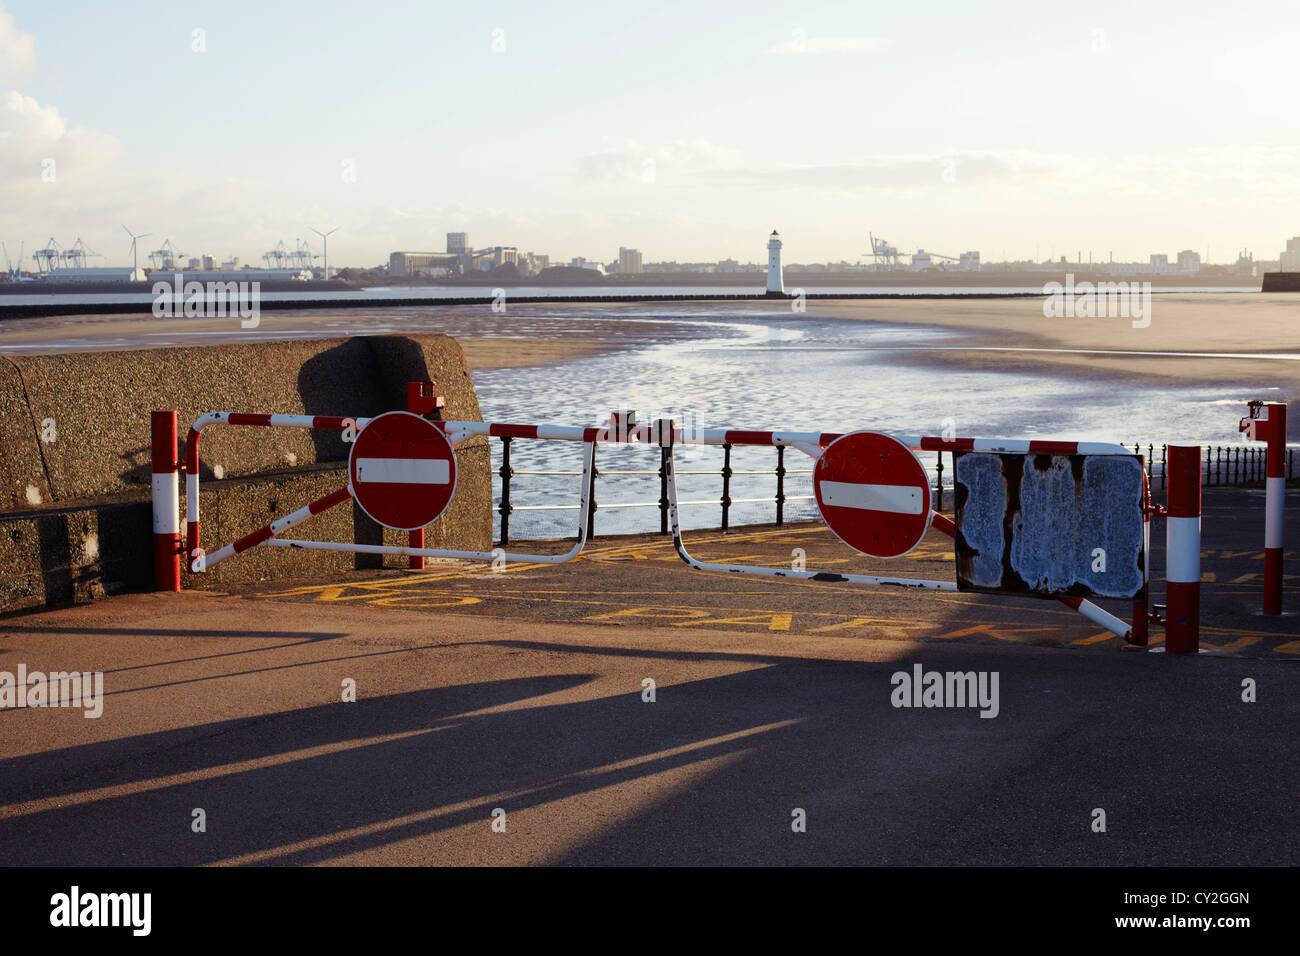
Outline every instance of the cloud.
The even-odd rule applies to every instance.
[[[735,166],[740,157],[736,152],[703,140],[686,141],[682,140],[651,146],[628,140],[613,148],[583,156],[580,160],[581,175],[584,180],[595,182],[654,182],[662,177],[726,169]]]
[[[0,8],[0,82],[14,82],[26,76],[35,64],[36,58],[34,40],[32,36],[18,30],[13,15]]]
[[[1300,194],[1300,152],[1289,147],[1259,144],[1194,149],[1172,154],[1126,153],[1096,156],[1026,150],[980,151],[951,151],[934,154],[881,154],[850,163],[810,164],[761,167],[736,164],[724,170],[702,170],[698,177],[716,188],[768,188],[853,194],[887,191],[960,190],[970,187],[1006,190],[1103,190],[1115,198],[1151,197],[1184,198],[1200,189],[1235,197],[1234,190],[1273,191],[1280,197]]]
[[[1059,175],[1082,175],[1087,162],[1076,157],[1019,151],[996,152],[967,151],[938,154],[904,154],[872,156],[855,163],[780,166],[765,168],[741,168],[711,174],[715,180],[728,176],[738,185],[749,187],[763,185],[845,191],[923,189],[959,183],[980,185],[1031,181]]]
[[[40,180],[43,164],[50,159],[55,161],[56,181],[85,181],[88,175],[96,174],[112,164],[122,152],[119,142],[111,136],[68,123],[53,105],[42,106],[35,99],[11,90],[0,94],[0,182],[31,190],[31,184]]]
[[[785,55],[843,53],[873,53],[884,52],[888,47],[887,41],[882,38],[869,36],[833,36],[807,37],[802,30],[794,30],[791,40],[769,46],[766,52],[770,54]]]

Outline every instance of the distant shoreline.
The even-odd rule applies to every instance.
[[[788,284],[785,295],[770,295],[764,292],[719,292],[714,289],[697,293],[680,291],[619,293],[592,286],[590,295],[584,287],[556,287],[557,294],[514,295],[502,286],[508,305],[624,304],[690,302],[790,302],[796,298],[792,291],[798,290],[809,301],[869,301],[873,300],[936,301],[1040,299],[1047,294],[1037,288],[1000,288],[988,291],[941,291],[925,286],[881,287],[881,291],[857,289],[844,292],[802,292],[799,286]],[[345,308],[364,310],[493,306],[499,304],[497,295],[387,297],[345,294],[337,296],[301,299],[260,299],[260,311],[303,311]],[[65,296],[53,294],[48,301],[8,305],[0,296],[0,320],[88,315],[143,315],[150,311],[149,301],[71,302],[71,296],[98,293],[64,287]],[[1255,287],[1209,285],[1192,290],[1175,286],[1151,291],[1175,294],[1213,294],[1254,295],[1260,292]],[[332,281],[328,284],[332,292],[340,286]]]
[[[174,282],[174,277],[178,272],[184,281],[257,281],[262,292],[336,292],[342,294],[359,291],[363,286],[335,279],[327,280],[240,280],[223,274],[220,279],[210,280],[203,271],[189,272],[177,269],[177,273],[156,274],[156,278],[143,282],[116,282],[104,281],[82,282],[53,282],[37,280],[0,281],[0,295],[19,295],[30,296],[41,295],[128,294],[152,294],[156,282]]]
[[[1261,277],[1244,276],[1165,274],[1116,275],[1098,270],[1095,265],[1069,266],[1040,271],[974,272],[945,271],[851,272],[807,272],[782,269],[785,287],[877,287],[883,289],[929,287],[1039,287],[1050,281],[1064,281],[1068,273],[1077,282],[1125,281],[1150,282],[1154,288],[1195,286],[1259,290]],[[717,272],[713,273],[675,272],[600,275],[587,270],[565,268],[562,275],[547,276],[547,270],[536,276],[519,278],[492,273],[440,279],[409,279],[395,278],[366,280],[361,283],[368,287],[388,286],[487,287],[537,286],[584,287],[612,290],[629,286],[736,286],[762,296],[766,280],[766,273]]]
[[[485,289],[522,287],[590,290],[614,295],[629,287],[690,287],[735,288],[737,295],[765,296],[766,273],[718,273],[674,272],[602,275],[587,269],[549,269],[536,276],[521,276],[512,269],[463,276],[438,278],[373,276],[323,280],[257,280],[263,293],[306,292],[335,292],[345,299],[366,289],[391,288]],[[1074,268],[1067,266],[1049,271],[971,272],[800,272],[783,269],[786,289],[851,287],[887,290],[915,288],[1038,288],[1072,274],[1075,282],[1150,282],[1153,289],[1191,286],[1259,291],[1265,281],[1259,277],[1181,274],[1117,275],[1098,271],[1092,266]],[[147,282],[53,282],[38,280],[0,281],[0,295],[151,294],[156,281],[174,282],[175,273],[154,273]],[[178,270],[184,281],[211,281],[207,272]],[[231,280],[229,273],[215,281]]]
[[[464,306],[491,306],[497,301],[495,296],[467,296],[463,297],[403,298],[340,298],[273,300],[263,299],[259,305],[261,311],[312,310],[347,308],[352,309],[434,308]],[[761,293],[722,294],[712,292],[696,294],[685,293],[602,295],[507,296],[509,304],[620,304],[670,302],[749,301],[780,302],[795,299],[788,293],[784,296]],[[77,303],[53,301],[48,303],[9,306],[0,302],[0,319],[34,318],[76,315],[137,315],[150,313],[149,303],[126,302]],[[1037,291],[1020,292],[956,293],[919,292],[843,293],[808,293],[805,297],[810,300],[933,299],[999,299],[1042,298],[1044,293]]]

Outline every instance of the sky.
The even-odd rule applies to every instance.
[[[168,237],[181,253],[259,262],[263,251],[330,229],[330,266],[379,264],[394,250],[442,251],[447,231],[468,231],[473,246],[508,245],[558,258],[616,259],[620,245],[640,249],[646,261],[764,261],[767,233],[781,231],[787,262],[859,260],[874,233],[906,251],[980,252],[984,261],[1057,257],[1128,261],[1190,248],[1219,263],[1244,249],[1271,260],[1300,229],[1299,2],[1260,0],[1242,9],[1218,2],[932,2],[924,5],[804,2],[434,2],[346,4],[21,2],[0,0],[0,241],[31,251],[52,237],[65,247],[81,236],[102,265],[130,265],[128,226],[152,249]]]

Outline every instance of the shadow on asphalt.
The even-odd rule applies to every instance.
[[[413,862],[445,862],[448,843],[477,845],[487,862],[520,860],[542,840],[556,863],[1228,864],[1294,861],[1296,835],[1277,812],[1293,799],[1294,775],[1279,773],[1275,745],[1296,724],[1297,700],[1280,686],[1256,705],[1242,705],[1236,687],[1258,662],[1218,658],[1076,658],[1064,669],[1060,655],[967,656],[970,650],[921,651],[930,666],[997,667],[1001,675],[1000,716],[983,720],[974,709],[896,709],[890,703],[890,674],[911,664],[599,648],[506,641],[499,644],[571,655],[572,672],[436,688],[200,725],[11,759],[0,765],[0,791],[5,803],[64,794],[69,804],[0,819],[0,857],[46,865],[312,864],[414,840]],[[658,687],[655,703],[644,702],[637,675],[626,692],[576,701],[535,703],[488,714],[479,711],[571,691],[599,676],[580,668],[591,653],[758,664],[744,671]],[[222,775],[78,801],[76,780],[100,789],[224,769]],[[62,787],[22,785],[53,762],[65,768]],[[205,809],[207,833],[189,832],[192,808]],[[1091,832],[1093,808],[1108,811],[1108,833]],[[492,810],[508,812],[507,833],[491,831]],[[807,813],[807,833],[790,828],[796,808]],[[305,753],[315,747],[348,746],[328,753]]]

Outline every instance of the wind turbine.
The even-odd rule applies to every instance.
[[[323,278],[327,280],[329,278],[328,271],[328,243],[327,245],[328,236],[339,230],[339,226],[324,233],[312,227],[308,228],[322,238],[323,242]]]
[[[139,235],[133,234],[124,224],[122,227],[131,238],[131,252],[133,259],[133,268],[132,281],[135,281],[137,270],[138,272],[137,245],[137,240],[141,238],[145,238],[153,234],[143,234]]]

